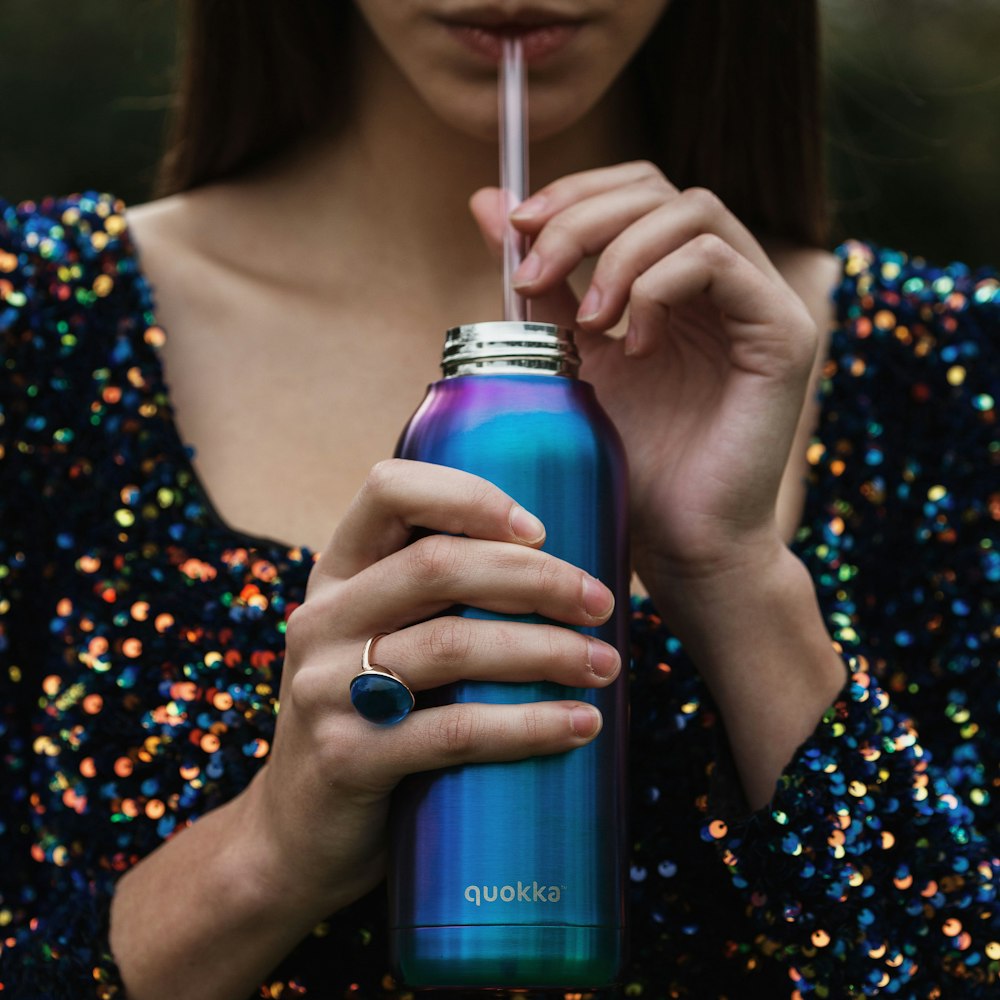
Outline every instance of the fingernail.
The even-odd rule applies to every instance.
[[[511,218],[526,219],[541,213],[547,204],[547,199],[541,195],[536,195],[527,199],[518,205],[511,214]]]
[[[602,724],[602,717],[597,709],[588,705],[581,705],[570,710],[571,726],[577,736],[588,738],[595,736],[600,731]]]
[[[618,672],[620,664],[620,657],[616,650],[607,644],[588,637],[588,648],[589,666],[592,672],[597,676],[604,679],[614,676]]]
[[[600,311],[602,300],[602,294],[598,288],[591,286],[580,303],[576,319],[579,322],[587,322],[594,319]]]
[[[536,543],[545,537],[545,529],[543,523],[535,516],[523,508],[515,506],[511,510],[509,517],[509,524],[513,532],[520,540],[530,543]]]
[[[516,287],[529,284],[536,280],[540,274],[542,269],[542,262],[540,257],[532,251],[522,262],[512,277],[512,284]]]
[[[632,325],[630,320],[624,340],[624,352],[626,356],[632,356],[638,351],[638,334],[636,330]]]
[[[583,581],[583,604],[586,611],[592,618],[604,620],[610,615],[614,607],[614,599],[606,587],[597,580],[584,574]]]

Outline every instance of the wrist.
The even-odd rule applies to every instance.
[[[272,793],[271,785],[276,777],[270,764],[266,764],[232,805],[239,810],[238,818],[241,840],[244,846],[244,867],[256,873],[256,891],[261,903],[277,906],[291,914],[307,931],[328,916],[344,908],[371,890],[383,875],[384,865],[379,854],[347,865],[342,859],[318,852],[305,840],[301,842],[294,837],[294,823],[291,837],[284,835],[280,824],[287,810]],[[332,829],[326,843],[335,854],[341,840]],[[348,809],[340,820],[345,825],[350,823]]]
[[[350,900],[340,902],[333,893],[324,893],[319,890],[318,880],[310,877],[301,869],[307,860],[288,846],[282,844],[273,822],[273,807],[269,806],[265,786],[268,765],[266,764],[239,796],[230,803],[234,811],[234,823],[245,879],[248,872],[254,873],[247,891],[253,895],[253,906],[283,913],[298,923],[304,934],[317,923]]]
[[[309,890],[308,884],[303,885],[287,876],[280,856],[274,851],[270,837],[255,810],[255,778],[241,794],[227,804],[231,849],[227,852],[228,876],[236,884],[241,885],[242,908],[257,919],[278,920],[298,939],[306,935],[326,914]]]
[[[804,566],[775,533],[767,532],[755,538],[697,558],[680,558],[666,555],[654,548],[648,549],[636,557],[637,572],[661,614],[672,622],[690,622],[693,627],[704,620],[706,626],[715,626],[728,611],[754,603],[771,601],[802,586],[804,578],[811,590],[812,585]]]

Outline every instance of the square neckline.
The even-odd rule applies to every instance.
[[[305,561],[317,561],[322,551],[306,544],[292,544],[270,536],[254,534],[234,527],[218,509],[194,462],[198,446],[183,439],[176,418],[177,410],[167,377],[167,364],[160,345],[143,340],[150,350],[169,414],[168,432],[173,444],[183,458],[183,469],[191,478],[191,483],[215,527],[238,540],[247,548],[259,550],[277,550],[291,556],[300,552]],[[156,326],[167,340],[171,332],[158,320],[156,287],[143,269],[142,250],[128,216],[128,205],[124,204],[120,212],[125,225],[119,236],[122,256],[133,263],[133,278],[139,287],[144,313],[149,320],[145,328]],[[801,542],[814,522],[812,497],[814,492],[807,484],[802,512],[793,538],[785,544],[795,555],[801,555]],[[838,292],[847,276],[845,244],[837,245],[834,252],[840,261],[838,279],[828,293],[828,300],[836,303]],[[827,346],[826,361],[833,360],[835,336],[830,336]],[[824,401],[821,398],[817,424],[821,424],[824,413]],[[833,334],[840,328],[835,316]]]

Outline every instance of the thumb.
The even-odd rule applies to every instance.
[[[469,208],[481,232],[487,247],[496,261],[502,261],[503,247],[503,234],[506,220],[504,192],[499,188],[485,187],[476,191],[469,200]]]
[[[504,231],[508,224],[507,216],[516,206],[512,203],[508,208],[506,195],[499,187],[485,187],[476,191],[469,200],[469,208],[482,233],[485,242],[493,257],[498,263],[502,262]],[[575,319],[578,308],[578,300],[567,282],[563,281],[547,291],[530,297],[531,318],[535,321],[545,322],[574,329],[576,325]]]

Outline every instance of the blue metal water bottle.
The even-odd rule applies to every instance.
[[[596,704],[604,718],[603,730],[590,744],[566,753],[514,762],[467,765],[411,776],[398,789],[393,802],[389,875],[391,957],[398,976],[411,987],[596,988],[615,982],[624,952],[626,684],[624,673],[602,690],[567,688],[550,682],[514,683],[461,682],[435,692],[441,702],[520,703],[571,698]],[[615,613],[603,627],[583,630],[613,644],[628,663],[628,600],[627,471],[621,440],[588,384],[576,378],[579,360],[569,331],[541,323],[493,322],[458,327],[447,333],[442,366],[444,378],[433,385],[400,439],[397,456],[463,469],[493,482],[543,521],[548,532],[543,550],[580,567],[605,583],[615,593]],[[464,606],[455,613],[485,619],[506,617]]]

